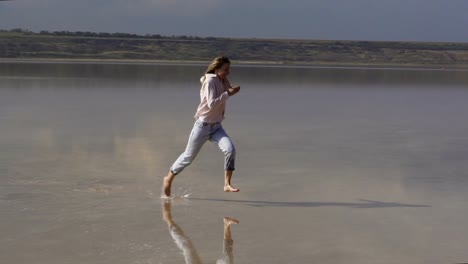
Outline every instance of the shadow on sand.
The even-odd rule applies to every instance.
[[[240,200],[217,199],[189,198],[192,200],[199,200],[220,202],[239,203],[257,207],[268,207],[272,206],[283,207],[307,207],[305,208],[314,207],[329,207],[334,206],[339,207],[362,208],[362,209],[377,208],[407,207],[417,208],[422,207],[432,207],[429,205],[407,204],[406,203],[388,202],[377,201],[362,199],[357,199],[362,202],[353,203],[339,202],[286,202],[264,201]]]

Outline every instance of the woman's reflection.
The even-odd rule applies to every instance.
[[[185,235],[182,229],[173,221],[171,213],[171,209],[172,201],[162,201],[162,213],[164,221],[167,223],[169,230],[171,236],[176,244],[181,250],[184,256],[186,264],[201,264],[203,263],[200,258],[189,237]],[[227,264],[234,263],[233,258],[233,242],[230,228],[231,224],[237,224],[240,222],[233,218],[228,217],[224,217],[224,231],[223,252],[223,256],[217,260],[216,264]]]

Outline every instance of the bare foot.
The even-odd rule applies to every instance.
[[[229,217],[224,217],[223,222],[224,220],[224,224],[226,227],[231,225],[232,224],[239,224],[239,221],[236,219]]]
[[[170,198],[171,192],[171,187],[172,181],[167,176],[163,178],[163,182],[161,198],[167,199]]]
[[[225,185],[224,187],[224,191],[227,192],[239,192],[239,189],[235,188],[230,185]]]
[[[166,200],[172,199],[170,198],[172,197],[165,195],[167,194],[162,193],[164,194],[161,194],[160,198]]]

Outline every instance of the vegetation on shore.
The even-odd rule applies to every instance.
[[[128,60],[149,61],[153,60],[172,61],[207,61],[218,55],[225,55],[236,61],[272,63],[277,64],[323,64],[346,65],[386,65],[405,66],[414,65],[440,67],[468,67],[468,43],[405,42],[373,41],[343,41],[309,40],[271,39],[252,39],[178,36],[142,35],[119,33],[72,32],[66,31],[54,32],[42,31],[38,33],[20,29],[0,30],[0,58],[21,59],[71,59]]]

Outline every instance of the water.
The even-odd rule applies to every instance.
[[[189,194],[189,199],[179,198],[167,205],[159,199],[161,179],[185,146],[193,121],[193,115],[198,102],[199,78],[205,67],[198,65],[158,65],[43,63],[0,63],[0,70],[0,234],[0,261],[11,263],[185,263],[183,251],[197,254],[192,263],[211,263],[232,257],[236,263],[453,263],[468,262],[468,231],[465,227],[468,197],[468,122],[468,75],[466,71],[406,69],[251,67],[233,65],[230,78],[232,84],[241,84],[241,92],[229,99],[224,126],[236,145],[238,155],[233,184],[242,190],[236,194],[222,193],[223,156],[214,145],[206,144],[193,164],[174,181],[174,191],[179,197]],[[230,227],[234,243],[231,249],[224,240],[223,217],[235,218],[240,222]],[[177,230],[182,230],[186,247],[178,248]]]

